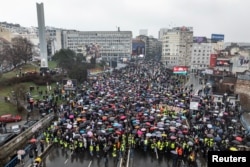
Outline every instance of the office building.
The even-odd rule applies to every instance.
[[[80,52],[84,54],[86,53],[86,47],[93,46],[94,46],[95,50],[95,52],[98,52],[98,57],[96,58],[102,58],[102,59],[107,61],[114,60],[118,61],[122,59],[122,58],[126,58],[130,59],[131,58],[132,48],[132,32],[130,31],[119,31],[121,30],[115,31],[84,31],[68,30],[64,30],[62,34],[62,42],[63,40],[62,47],[64,48],[68,48],[76,52]]]
[[[192,49],[193,39],[193,28],[191,27],[174,27],[176,28],[168,29],[164,34],[162,40],[162,51],[161,62],[171,68],[171,67],[176,66],[190,66]]]

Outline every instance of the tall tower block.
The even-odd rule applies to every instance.
[[[36,3],[37,11],[38,24],[39,34],[40,51],[41,62],[40,65],[41,68],[48,68],[47,47],[46,35],[45,28],[44,10],[43,4],[44,3]]]

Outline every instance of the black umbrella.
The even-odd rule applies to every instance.
[[[233,140],[232,143],[238,145],[239,145],[241,144],[242,143],[236,140]]]

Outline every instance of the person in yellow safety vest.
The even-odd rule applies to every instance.
[[[99,144],[96,144],[95,149],[98,159],[100,155],[100,149]]]
[[[49,145],[50,143],[50,139],[48,135],[47,135],[45,139],[46,140],[46,144]]]
[[[74,144],[72,142],[69,146],[69,148],[72,154],[74,151]]]
[[[122,136],[122,143],[126,143],[126,135],[124,133]]]
[[[131,146],[132,142],[132,136],[133,135],[129,134],[128,139],[128,145]]]
[[[113,147],[112,156],[114,159],[114,164],[117,164],[118,160],[117,151],[116,144],[113,144]]]
[[[78,145],[79,143],[79,151],[82,152],[83,150],[83,142],[81,141],[79,141]]]
[[[148,151],[147,150],[148,144],[148,140],[149,139],[145,138],[144,143],[144,152]]]
[[[93,152],[94,148],[92,144],[89,146],[89,151],[91,156],[93,156]]]
[[[55,135],[54,139],[53,143],[54,142],[57,147],[58,145],[58,139]]]
[[[182,145],[183,151],[183,156],[185,156],[186,157],[189,145],[188,145],[186,141],[183,141]]]
[[[68,145],[68,144],[65,140],[64,144],[64,148],[67,149]]]
[[[164,148],[164,142],[162,141],[160,146],[159,151],[162,152]]]
[[[121,144],[120,151],[120,157],[124,155],[123,154],[125,150],[125,145],[123,144]]]
[[[168,140],[166,140],[165,143],[165,152],[169,153],[167,152],[169,152],[170,144]]]
[[[157,146],[155,139],[154,139],[151,144],[151,150],[154,151],[155,151],[155,149]]]
[[[171,150],[175,150],[176,146],[175,147],[175,142],[171,142],[170,147]]]
[[[208,144],[208,140],[207,136],[204,140],[204,145],[207,146]]]
[[[208,143],[210,144],[208,144],[211,149],[214,145],[214,142],[212,138],[210,139],[209,139]]]
[[[159,150],[161,145],[161,141],[159,139],[157,142],[157,149]]]
[[[60,139],[59,142],[61,147],[63,147],[64,143],[62,139]]]

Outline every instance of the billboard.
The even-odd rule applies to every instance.
[[[174,74],[187,74],[188,68],[187,66],[174,66],[173,71]]]
[[[240,55],[238,59],[238,61],[237,65],[240,67],[249,67],[249,56],[246,56]]]
[[[230,60],[224,60],[226,59],[222,60],[218,60],[217,58],[216,62],[216,66],[230,66],[231,62],[230,64]]]
[[[193,37],[193,42],[196,43],[207,43],[207,38],[205,37]]]
[[[210,67],[212,68],[216,66],[216,64],[217,56],[219,55],[215,54],[211,54],[210,57]]]
[[[220,41],[224,41],[224,34],[212,34],[211,36],[211,40],[215,42]]]
[[[63,85],[63,89],[66,90],[74,90],[72,91],[76,90],[77,86],[77,80],[75,79],[65,79],[62,81]]]
[[[145,43],[141,41],[133,41],[132,44],[132,55],[145,55]]]

